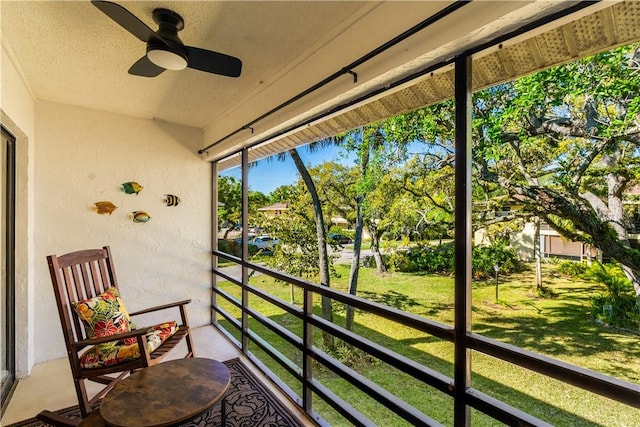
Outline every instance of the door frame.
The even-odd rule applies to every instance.
[[[3,332],[6,344],[4,366],[9,372],[10,379],[2,384],[0,392],[2,412],[5,410],[17,381],[16,374],[15,307],[15,244],[16,210],[16,137],[3,126],[0,126],[3,142],[3,179],[4,183],[2,207],[4,211],[2,216],[4,220],[3,229],[3,256],[1,262],[5,263],[5,291],[2,302],[3,306]]]

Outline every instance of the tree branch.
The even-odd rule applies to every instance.
[[[581,197],[588,201],[595,210],[600,217],[609,217],[609,208],[601,199],[591,192],[585,192],[580,194],[580,198]]]
[[[406,177],[402,184],[402,188],[416,197],[424,197],[428,199],[433,205],[441,209],[450,214],[453,214],[453,210],[443,205],[438,202],[428,193],[419,193],[406,185]]]

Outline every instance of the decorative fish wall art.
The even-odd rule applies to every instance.
[[[107,214],[111,215],[113,211],[117,209],[117,205],[116,207],[112,202],[108,201],[99,201],[94,203],[95,209],[98,214]]]
[[[118,207],[110,201],[105,200],[94,202],[94,210],[99,214],[107,214],[111,215]],[[127,194],[134,194],[138,195],[143,189],[143,186],[137,182],[133,181],[129,181],[121,184],[121,190]],[[131,212],[131,218],[134,223],[147,223],[152,217],[145,211],[139,210]],[[163,202],[170,207],[178,206],[181,202],[181,200],[179,196],[172,194],[164,194]]]
[[[128,182],[121,184],[122,191],[123,191],[127,194],[135,194],[137,195],[143,188],[143,186],[136,182]]]
[[[134,223],[144,223],[148,222],[151,218],[147,212],[143,211],[135,211],[133,212],[132,213],[132,219]]]
[[[167,206],[177,206],[181,201],[181,200],[178,196],[169,194],[165,194],[165,197],[164,202],[165,202]]]

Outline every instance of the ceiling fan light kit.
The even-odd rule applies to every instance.
[[[142,21],[122,6],[112,2],[107,1],[91,0],[92,4],[127,31],[142,41],[147,43],[146,54],[132,65],[128,72],[133,75],[148,77],[154,77],[160,74],[165,70],[182,70],[187,67],[209,73],[232,77],[240,77],[243,62],[238,58],[217,52],[195,47],[185,46],[178,36],[178,32],[184,28],[184,19],[178,14],[168,9],[158,8],[153,10],[153,19],[159,26],[158,30],[154,32]]]
[[[188,64],[186,55],[169,50],[165,47],[160,46],[156,47],[149,43],[147,50],[147,56],[150,61],[159,67],[170,70],[181,70],[187,67]]]

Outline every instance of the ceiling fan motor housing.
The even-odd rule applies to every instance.
[[[184,20],[180,15],[168,9],[159,8],[153,10],[153,20],[160,26],[156,32],[157,38],[152,38],[148,41],[146,50],[149,60],[160,67],[171,70],[177,70],[184,69],[188,63],[188,57],[183,43],[178,36],[178,32],[184,28]]]

